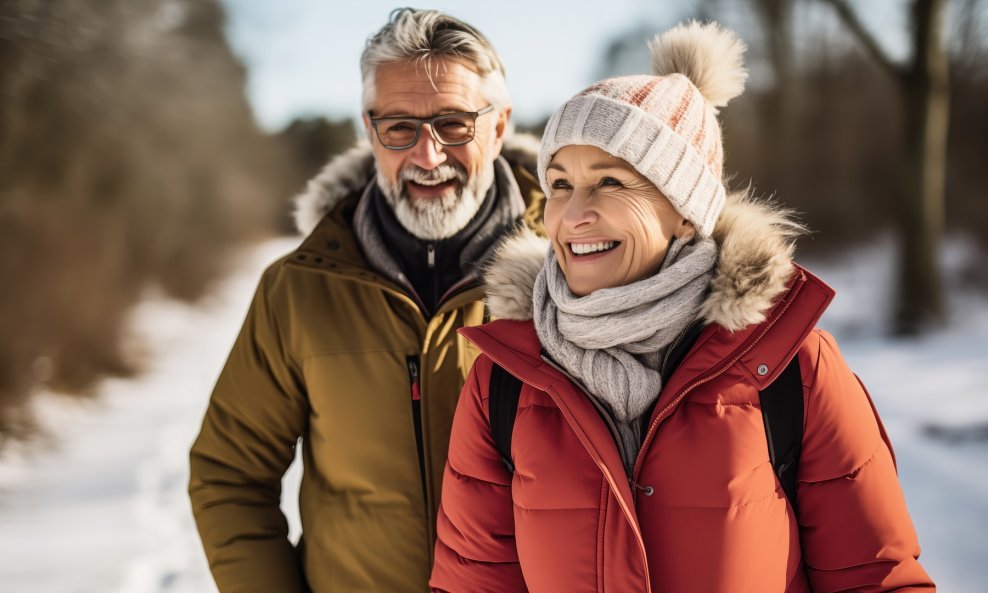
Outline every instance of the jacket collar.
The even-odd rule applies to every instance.
[[[344,153],[334,158],[308,183],[306,191],[295,198],[295,220],[298,229],[305,237],[297,250],[288,256],[288,261],[295,265],[319,269],[390,288],[397,293],[402,293],[402,287],[371,269],[354,233],[353,222],[360,196],[374,177],[374,158],[369,143],[362,141]],[[534,172],[538,153],[538,140],[528,134],[514,134],[505,140],[501,155],[508,162],[516,179],[521,186],[521,192],[527,208],[525,218],[530,224],[539,225],[543,198]],[[472,288],[469,296],[474,300],[478,298]],[[449,302],[459,302],[459,296]]]
[[[786,290],[794,270],[792,259],[795,237],[803,232],[803,227],[792,219],[790,212],[751,198],[747,193],[733,193],[728,198],[727,204],[718,221],[713,236],[719,247],[718,261],[711,284],[711,291],[701,308],[701,317],[708,324],[716,324],[733,332],[763,321],[777,299]],[[549,242],[525,228],[503,243],[488,269],[486,276],[489,309],[494,317],[517,320],[532,319],[532,295],[534,284],[549,248]]]
[[[707,326],[698,338],[691,352],[704,349],[703,357],[687,355],[679,369],[666,383],[664,392],[677,391],[679,383],[716,368],[740,364],[745,375],[760,389],[772,381],[788,362],[813,328],[835,293],[826,284],[792,261],[795,238],[804,228],[792,220],[791,213],[743,193],[731,194],[713,235],[719,246],[719,255],[710,293],[701,307],[701,318]],[[554,379],[555,373],[541,364],[538,340],[531,322],[533,286],[549,248],[548,241],[524,229],[502,244],[485,275],[488,308],[493,316],[502,320],[485,327],[460,330],[463,334],[500,364],[534,385]]]
[[[297,229],[303,235],[307,236],[313,231],[323,218],[346,198],[362,191],[373,178],[375,173],[373,153],[369,142],[362,140],[341,155],[335,157],[315,176],[308,183],[305,191],[294,198],[294,217]],[[538,150],[538,140],[529,134],[516,133],[506,136],[501,154],[512,166],[520,166],[535,175]]]
[[[503,157],[498,157],[494,163],[494,181],[479,209],[465,227],[452,236],[441,240],[423,240],[415,237],[399,222],[376,183],[368,183],[358,204],[353,220],[353,228],[358,242],[371,267],[404,288],[419,301],[423,311],[429,311],[442,300],[443,292],[479,283],[483,263],[492,255],[498,242],[511,232],[527,207],[511,169]]]

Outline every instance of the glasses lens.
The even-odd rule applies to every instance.
[[[459,144],[469,142],[474,136],[475,124],[474,119],[471,115],[459,114],[449,114],[451,115],[440,117],[435,119],[433,124],[434,132],[442,143],[447,144]]]
[[[414,142],[416,134],[417,122],[409,120],[390,120],[381,122],[376,126],[382,143],[387,146],[406,146]]]

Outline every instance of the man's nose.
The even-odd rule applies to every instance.
[[[431,170],[446,161],[447,156],[443,149],[444,147],[435,139],[430,124],[423,124],[419,138],[416,144],[408,149],[410,152],[410,161],[417,166],[426,170]]]

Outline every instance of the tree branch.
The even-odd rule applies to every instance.
[[[867,53],[878,63],[880,67],[888,72],[897,83],[904,84],[906,75],[903,69],[893,60],[889,56],[879,44],[874,36],[869,32],[846,0],[822,0],[832,6],[840,19],[844,24],[864,47]]]

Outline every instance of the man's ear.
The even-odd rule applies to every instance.
[[[506,135],[511,127],[510,116],[513,109],[509,106],[497,111],[497,121],[495,122],[494,137],[494,154],[500,154],[501,149]]]
[[[512,107],[509,106],[500,111],[495,131],[498,139],[502,141],[508,128],[512,111]]]

